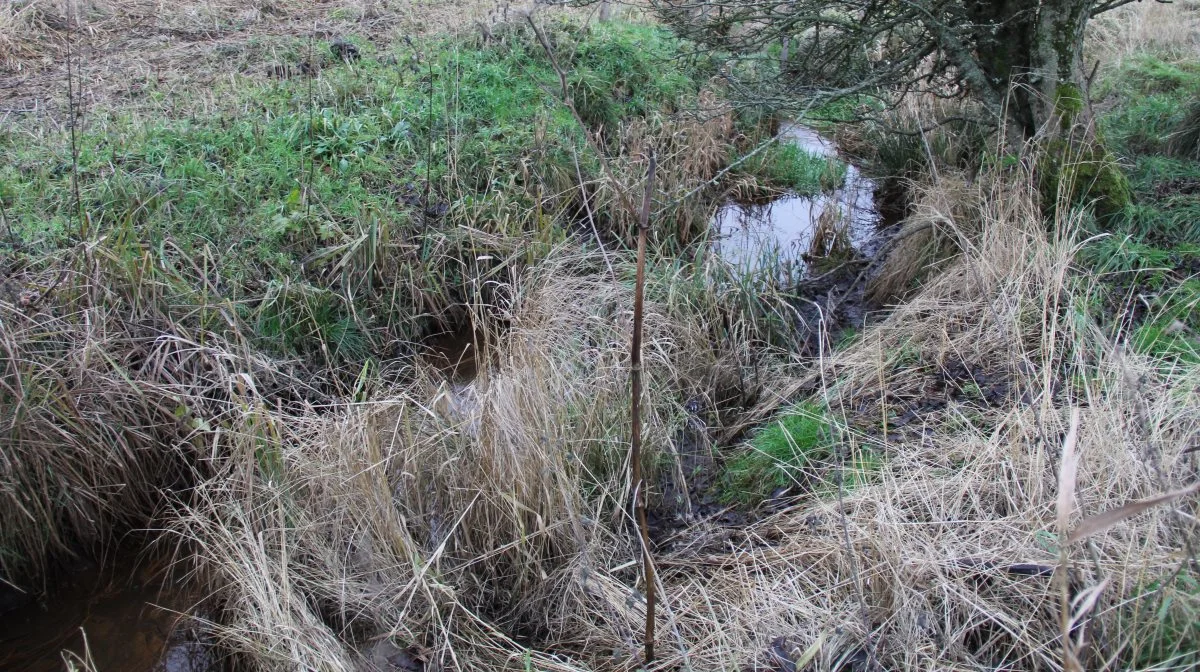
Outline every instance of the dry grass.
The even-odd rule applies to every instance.
[[[850,348],[818,363],[819,395],[838,417],[845,460],[870,452],[879,458],[868,482],[842,494],[814,495],[741,530],[700,522],[658,558],[664,603],[660,667],[711,670],[779,668],[807,653],[814,670],[833,670],[877,661],[887,669],[1061,669],[1060,576],[1068,570],[1071,595],[1100,591],[1072,634],[1089,642],[1080,652],[1089,668],[1135,665],[1173,654],[1166,624],[1195,617],[1200,597],[1161,583],[1189,562],[1186,541],[1195,538],[1195,501],[1182,501],[1126,521],[1084,544],[1063,548],[1055,510],[1062,443],[1072,407],[1081,409],[1075,499],[1083,516],[1196,481],[1198,466],[1189,445],[1200,430],[1197,371],[1130,354],[1104,337],[1080,311],[1091,285],[1072,270],[1074,221],[1060,221],[1061,236],[1048,240],[1028,177],[1018,172],[955,194],[977,213],[978,228],[942,273]],[[205,452],[227,456],[218,475],[204,483],[179,527],[200,551],[199,566],[214,574],[227,619],[218,628],[225,641],[256,669],[349,669],[392,652],[445,669],[624,669],[636,663],[641,611],[623,480],[628,283],[614,282],[594,260],[561,258],[517,283],[510,330],[496,345],[494,364],[467,391],[455,393],[434,375],[368,403],[286,418],[249,406],[237,432]],[[682,304],[656,303],[648,318],[649,444],[669,468],[681,391],[701,386],[721,358]],[[920,415],[919,427],[888,431],[892,410],[928,397],[929,382],[956,365],[1003,381],[1005,392],[990,403],[952,401]]]
[[[876,305],[889,305],[916,292],[920,281],[935,274],[939,266],[959,251],[962,244],[976,236],[982,224],[979,211],[980,187],[967,182],[965,176],[955,173],[943,173],[936,184],[911,183],[908,191],[913,201],[910,213],[890,242],[877,270],[873,270],[867,286],[867,296]]]
[[[595,210],[611,212],[610,228],[627,245],[636,244],[637,210],[619,204],[638,202],[631,196],[638,193],[648,166],[648,156],[639,148],[654,147],[658,154],[657,193],[656,201],[665,205],[655,212],[656,220],[672,222],[671,231],[659,225],[652,233],[658,241],[686,245],[708,234],[713,215],[714,195],[717,190],[715,177],[728,159],[733,131],[731,109],[713,90],[705,90],[698,96],[696,111],[677,115],[656,115],[648,120],[635,119],[617,129],[620,147],[626,150],[612,160],[612,175],[616,182],[603,180],[594,186]]]
[[[1200,3],[1195,0],[1178,0],[1169,3],[1155,2],[1136,2],[1098,17],[1089,24],[1086,52],[1091,59],[1098,59],[1108,67],[1138,53],[1152,52],[1163,57],[1194,58],[1200,47]]]
[[[220,616],[213,632],[248,670],[387,669],[416,661],[427,669],[601,670],[635,668],[643,613],[634,534],[626,512],[627,343],[632,290],[629,258],[603,260],[565,247],[534,268],[497,276],[496,302],[466,307],[491,344],[480,377],[461,389],[418,360],[400,388],[371,390],[332,404],[307,393],[280,394],[301,380],[249,350],[226,306],[188,305],[188,309],[234,326],[222,336],[168,317],[161,302],[177,294],[147,254],[89,244],[32,267],[8,267],[0,297],[0,408],[4,422],[0,457],[0,565],[7,577],[43,574],[46,561],[147,522],[172,530]],[[662,596],[658,669],[891,669],[1063,669],[1061,586],[1077,597],[1096,589],[1094,607],[1075,607],[1086,667],[1187,667],[1194,640],[1174,638],[1169,626],[1197,620],[1200,593],[1177,588],[1169,577],[1194,573],[1197,507],[1194,496],[1123,522],[1081,544],[1066,546],[1056,519],[1060,463],[1072,409],[1080,409],[1079,472],[1072,493],[1080,518],[1197,481],[1200,373],[1195,366],[1131,353],[1105,336],[1087,316],[1094,281],[1072,266],[1080,225],[1064,211],[1049,238],[1026,162],[975,183],[947,173],[920,193],[901,242],[938,254],[903,254],[876,284],[909,299],[847,349],[826,355],[798,379],[769,367],[772,395],[756,417],[812,394],[833,412],[843,462],[875,456],[865,484],[818,490],[745,528],[700,520],[657,554]],[[750,365],[751,326],[733,325],[714,340],[714,290],[660,268],[650,288],[646,328],[648,466],[660,475],[656,497],[684,488],[680,437],[691,420],[684,401],[712,396]],[[689,175],[711,174],[727,119],[667,123],[664,162]],[[951,368],[998,387],[995,395],[923,406]],[[630,157],[620,174],[639,175],[639,157]],[[622,131],[636,141],[652,131],[633,125]],[[827,466],[816,476],[836,484],[839,469]],[[689,187],[665,173],[668,194]],[[497,316],[510,324],[504,332],[485,332]],[[917,414],[904,428],[891,425],[906,410]],[[11,53],[36,53],[37,46],[9,46]]]
[[[1168,148],[1171,154],[1178,157],[1200,161],[1200,101],[1194,101],[1191,105],[1176,131],[1172,135]]]
[[[574,612],[591,582],[632,578],[629,568],[612,574],[610,569],[636,556],[624,508],[629,496],[624,483],[628,406],[625,364],[631,288],[588,259],[559,255],[518,284],[511,311],[512,323],[477,379],[461,390],[423,367],[412,385],[369,402],[297,417],[279,417],[259,408],[248,408],[238,431],[211,448],[225,466],[198,489],[199,497],[182,516],[179,529],[198,551],[198,570],[216,574],[217,598],[225,607],[218,635],[257,669],[347,669],[393,645],[438,666],[459,669],[520,668],[525,650],[510,638],[513,632],[555,644],[530,654],[538,669],[579,669],[551,654],[558,649],[601,660],[614,652],[583,645]],[[669,482],[684,477],[671,469],[673,444],[686,419],[679,392],[704,386],[722,358],[685,304],[648,302],[644,359],[650,388],[646,421],[647,465]],[[632,633],[623,633],[622,656],[633,655]],[[612,587],[627,601],[635,595],[632,584]],[[622,622],[637,606],[616,606]],[[627,275],[628,258],[616,264]]]
[[[113,247],[96,246],[69,250],[31,265],[20,256],[6,260],[0,295],[0,405],[2,411],[0,467],[0,568],[9,581],[22,582],[29,576],[47,576],[45,562],[106,545],[114,535],[145,524],[206,468],[195,460],[193,440],[226,412],[228,400],[246,395],[247,385],[266,392],[298,384],[283,365],[226,342],[222,337],[165,315],[160,302],[170,280],[144,256],[126,256]],[[228,310],[228,306],[212,306],[207,310]]]
[[[1074,244],[1069,234],[1047,241],[1029,184],[1018,176],[975,192],[983,227],[963,255],[881,325],[864,333],[858,345],[825,361],[820,373],[826,402],[843,416],[846,457],[866,448],[885,457],[872,482],[846,495],[844,507],[834,498],[806,502],[752,526],[732,550],[716,544],[703,552],[664,559],[665,602],[675,611],[684,643],[676,655],[696,669],[736,669],[755,661],[767,666],[774,637],[789,637],[787,648],[818,646],[817,669],[836,669],[835,660],[872,655],[890,669],[1056,669],[1062,664],[1057,593],[1050,578],[1015,573],[1023,563],[1055,568],[1059,545],[1054,516],[1058,461],[1069,407],[1082,407],[1081,468],[1076,498],[1083,514],[1094,514],[1130,500],[1169,490],[1197,479],[1196,457],[1186,452],[1200,425],[1195,411],[1197,371],[1131,356],[1099,334],[1077,310],[1089,290],[1086,279],[1070,277]],[[1092,669],[1137,660],[1164,623],[1130,607],[1158,597],[1151,583],[1187,565],[1185,540],[1196,536],[1194,501],[1175,513],[1166,508],[1129,522],[1084,547],[1069,548],[1072,579],[1080,588],[1107,582],[1091,620]],[[863,419],[887,424],[891,408],[926,396],[927,375],[960,362],[969,370],[1002,371],[1011,387],[1005,402],[990,408],[958,403],[920,416],[922,428],[898,434],[862,432]],[[1192,593],[1167,609],[1175,618],[1194,619],[1200,597]]]
[[[172,529],[219,617],[213,632],[246,668],[354,670],[416,660],[430,669],[624,670],[636,666],[642,611],[633,532],[626,511],[627,344],[632,266],[624,255],[604,261],[566,248],[509,279],[504,302],[469,307],[481,328],[502,314],[511,327],[482,339],[492,345],[476,382],[458,389],[420,361],[407,385],[332,404],[279,404],[279,390],[296,380],[271,380],[271,364],[250,357],[239,343],[159,320],[164,277],[96,244],[38,270],[15,271],[0,303],[6,388],[2,520],[5,573],[31,570],[12,561],[53,557],[146,521]],[[660,669],[778,669],[805,656],[816,671],[879,663],[889,669],[1061,669],[1061,575],[1073,596],[1096,588],[1097,600],[1072,634],[1091,643],[1080,651],[1089,668],[1161,664],[1195,643],[1170,631],[1200,613],[1200,595],[1168,580],[1187,569],[1196,532],[1194,497],[1132,518],[1084,543],[1064,548],[1056,518],[1059,463],[1071,409],[1081,409],[1076,515],[1090,515],[1195,482],[1200,376],[1195,367],[1131,354],[1105,337],[1086,317],[1092,280],[1072,269],[1077,223],[1065,217],[1047,239],[1031,178],[1019,167],[969,186],[945,178],[921,199],[924,216],[955,235],[961,253],[852,347],[821,359],[801,380],[770,373],[773,405],[814,395],[833,412],[843,461],[875,463],[864,483],[839,494],[836,466],[825,465],[800,480],[828,485],[744,528],[701,520],[656,553],[661,578]],[[712,394],[747,367],[745,332],[713,344],[711,304],[680,275],[660,269],[651,276],[646,327],[648,467],[655,469],[657,501],[692,475],[679,469],[687,400]],[[931,407],[937,382],[956,368],[1001,391],[972,401],[954,395]],[[894,416],[916,409],[916,422],[891,428]],[[182,498],[171,493],[177,478],[194,487]]]

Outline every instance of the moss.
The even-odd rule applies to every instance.
[[[1050,211],[1061,203],[1073,205],[1088,204],[1092,206],[1097,217],[1104,222],[1127,209],[1131,202],[1129,182],[1116,159],[1100,139],[1076,141],[1068,137],[1060,137],[1049,142],[1040,167],[1040,187],[1044,209]]]
[[[1059,118],[1064,131],[1068,131],[1073,127],[1084,108],[1084,98],[1081,90],[1075,84],[1059,84],[1055,91],[1054,106],[1055,115]]]

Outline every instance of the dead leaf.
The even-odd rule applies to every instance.
[[[1078,408],[1073,408],[1071,412],[1070,427],[1064,442],[1058,482],[1059,487],[1056,510],[1059,530],[1065,532],[1068,527],[1070,516],[1074,508],[1074,497],[1079,459],[1075,449],[1077,440],[1080,417],[1080,412]]]
[[[1160,495],[1128,503],[1119,507],[1085,519],[1080,524],[1069,536],[1068,542],[1075,542],[1105,531],[1117,524],[1156,506],[1200,491],[1200,480],[1187,487]]]

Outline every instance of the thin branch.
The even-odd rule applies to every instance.
[[[84,213],[79,184],[79,145],[77,129],[77,96],[75,88],[75,78],[72,73],[74,60],[78,58],[77,51],[73,54],[72,48],[76,32],[76,23],[78,19],[78,11],[73,2],[68,7],[68,34],[66,42],[66,70],[68,90],[68,121],[70,137],[71,162],[71,185],[77,219],[77,234],[82,241],[87,235]]]

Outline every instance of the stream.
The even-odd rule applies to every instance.
[[[211,672],[219,668],[213,647],[185,616],[195,603],[194,596],[167,579],[169,572],[165,568],[138,561],[137,557],[118,557],[100,565],[85,563],[64,572],[49,587],[46,597],[37,598],[0,583],[0,669],[10,672],[58,672],[65,669],[92,669],[98,672]]]
[[[730,201],[719,209],[713,221],[715,251],[741,275],[759,274],[772,275],[785,282],[809,277],[810,265],[807,260],[818,224],[823,217],[832,217],[858,254],[868,258],[873,257],[882,241],[878,232],[883,219],[876,202],[877,183],[865,176],[857,166],[847,162],[843,185],[833,193],[810,196],[786,193],[765,204],[746,204]],[[812,156],[833,159],[840,159],[836,145],[811,128],[797,123],[785,123],[781,130],[781,142],[790,142]]]

